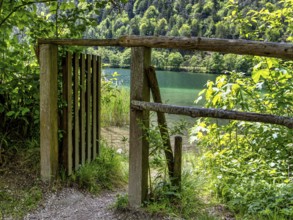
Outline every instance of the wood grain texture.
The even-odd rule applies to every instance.
[[[58,95],[57,90],[57,75],[58,71],[57,58],[58,47],[55,45],[40,45],[40,143],[41,165],[41,176],[42,180],[46,181],[50,181],[56,177],[58,172],[58,123],[57,125],[58,118],[57,105]]]
[[[80,93],[80,143],[81,147],[80,148],[81,160],[81,164],[83,165],[85,164],[86,156],[86,117],[85,113],[86,113],[85,109],[86,98],[85,93],[86,95],[86,88],[85,65],[85,56],[83,53],[81,56],[80,75],[80,84],[81,88]]]
[[[87,153],[86,160],[88,163],[91,162],[92,158],[92,137],[91,139],[92,131],[92,106],[91,108],[92,103],[91,102],[92,90],[91,86],[92,86],[91,80],[92,82],[92,56],[88,54],[87,56],[87,60],[86,83],[86,143]]]
[[[171,181],[173,179],[174,167],[174,163],[173,152],[170,140],[170,135],[169,135],[167,123],[165,115],[163,112],[157,112],[157,116],[158,124],[162,140],[164,147],[164,151],[167,163],[168,170],[169,172],[169,177]],[[152,95],[154,102],[158,103],[162,103],[162,99],[161,97],[160,90],[156,75],[155,68],[153,67],[149,67],[149,68],[145,70],[147,75]]]
[[[73,143],[74,149],[74,168],[76,171],[79,167],[80,159],[80,149],[79,151],[80,143],[80,139],[79,112],[79,91],[80,85],[79,87],[80,82],[79,73],[79,60],[80,54],[76,53],[74,55],[73,68],[74,66],[74,91],[73,96],[74,104],[74,139]]]
[[[190,50],[195,50],[228,53],[246,55],[253,55],[269,57],[273,57],[293,60],[293,44],[289,43],[281,43],[257,41],[224,39],[213,38],[195,37],[185,37],[143,36],[123,36],[117,39],[39,39],[37,43],[42,44],[70,45],[85,46],[112,46],[135,47],[165,48],[167,48]]]
[[[101,131],[101,94],[102,89],[101,91],[102,84],[101,86],[102,80],[101,82],[102,70],[102,63],[101,58],[99,55],[97,58],[97,71],[98,69],[97,76],[97,110],[96,108],[97,114],[96,112],[97,116],[97,155],[101,154],[100,153],[100,149]]]
[[[135,109],[130,112],[130,138],[129,161],[129,205],[133,207],[140,207],[143,201],[147,198],[148,188],[148,165],[149,145],[146,139],[146,131],[149,127],[149,113],[140,109]],[[147,77],[145,73],[145,69],[149,67],[151,59],[151,48],[137,47],[139,48],[132,48],[131,55],[131,92],[130,96],[132,100],[150,101],[150,90]]]
[[[289,117],[279,116],[267,114],[254,113],[248,112],[243,112],[227,110],[207,108],[202,108],[182,106],[169,105],[157,103],[152,103],[143,101],[131,100],[131,108],[138,110],[147,110],[152,111],[170,113],[168,114],[186,115],[194,118],[199,117],[207,117],[225,119],[236,120],[256,122],[260,122],[280,125],[288,127],[289,129],[293,129],[293,118]]]
[[[181,184],[182,164],[182,137],[180,136],[175,136],[174,156],[174,178],[173,182],[174,186],[178,187],[179,191],[180,190]]]
[[[72,175],[73,157],[73,153],[72,155],[73,150],[72,145],[73,145],[72,140],[73,139],[72,134],[72,54],[68,52],[67,52],[63,65],[63,100],[64,100],[66,104],[63,108],[62,127],[63,133],[62,154],[62,164],[65,169],[66,170],[68,175]]]
[[[97,71],[98,67],[97,62],[97,56],[93,56],[92,59],[93,63],[92,80],[92,151],[93,159],[95,159],[97,155],[97,123],[101,123],[98,121],[97,120],[97,83],[98,85],[97,79],[97,75],[98,75]]]

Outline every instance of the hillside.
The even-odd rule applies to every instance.
[[[264,1],[257,1],[247,0],[240,3],[233,3],[237,1],[225,0],[180,0],[141,0],[131,0],[119,8],[109,4],[105,7],[97,18],[97,27],[89,27],[84,37],[95,38],[116,38],[123,35],[159,36],[206,37],[236,39],[242,38],[255,40],[282,41],[286,40],[288,33],[287,26],[282,29],[265,28],[264,22],[255,21],[252,11],[258,12],[262,10],[267,12],[274,11],[282,7],[282,2],[274,0]],[[235,70],[250,73],[252,64],[252,57],[216,54],[209,54],[201,52],[173,51],[167,50],[160,50],[153,53],[153,63],[157,68],[164,69],[168,68],[175,69],[182,67],[190,71],[213,72],[218,73]],[[129,66],[130,62],[129,56],[131,50],[117,49],[98,49],[104,61],[112,66]],[[284,18],[281,22],[286,23]]]

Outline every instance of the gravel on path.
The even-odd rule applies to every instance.
[[[24,220],[98,220],[96,219],[107,220],[115,219],[122,220],[136,220],[151,219],[155,220],[164,219],[168,219],[161,216],[153,216],[140,210],[135,210],[117,211],[112,207],[115,203],[117,196],[122,192],[104,192],[97,196],[94,196],[88,193],[83,193],[76,189],[72,188],[65,188],[58,192],[54,193],[49,196],[46,200],[38,209],[24,217]]]

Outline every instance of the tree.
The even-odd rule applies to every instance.
[[[179,30],[180,37],[181,36],[190,37],[191,35],[191,29],[189,25],[187,24],[183,24]]]
[[[180,65],[184,60],[181,54],[182,53],[176,52],[171,52],[168,57],[168,65],[176,68],[179,68]]]
[[[88,28],[91,35],[94,31],[100,9],[107,5],[107,1],[78,1],[70,0],[66,1],[48,0],[38,0],[34,1],[26,0],[0,0],[0,27],[1,31],[0,50],[1,57],[0,62],[0,134],[3,132],[13,134],[24,137],[32,136],[37,131],[39,119],[39,99],[38,95],[39,91],[39,71],[37,58],[38,52],[36,48],[37,38],[81,38]],[[115,4],[119,1],[111,1]]]
[[[167,24],[167,20],[164,18],[163,18],[159,20],[157,26],[156,25],[154,34],[157,35],[162,35],[162,36],[166,35],[168,28]]]

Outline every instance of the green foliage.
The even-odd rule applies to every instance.
[[[35,135],[38,135],[39,121],[39,72],[37,56],[38,56],[37,39],[42,38],[62,37],[63,38],[78,38],[82,37],[87,29],[95,25],[100,8],[106,5],[108,1],[89,2],[87,1],[60,1],[54,0],[42,1],[16,0],[12,1],[4,0],[0,0],[0,27],[1,31],[0,38],[0,119],[0,133],[4,134],[11,139],[15,139],[30,138]],[[119,1],[111,1],[114,3]]]
[[[4,190],[6,188],[1,188],[0,191],[0,215],[1,219],[4,219],[4,217],[9,218],[7,217],[19,218],[23,217],[27,212],[32,210],[36,208],[37,207],[39,202],[42,198],[42,192],[40,188],[38,187],[31,187],[33,188],[25,189],[20,189],[16,191]]]
[[[34,210],[39,204],[43,197],[43,190],[47,187],[42,183],[40,182],[38,177],[40,165],[39,166],[40,157],[38,140],[33,139],[19,142],[7,140],[10,146],[5,149],[0,156],[0,218],[3,219],[20,219],[30,211]],[[0,137],[4,139],[7,137]]]
[[[152,213],[159,213],[173,217],[188,219],[214,219],[207,214],[204,209],[206,206],[201,198],[204,194],[204,190],[206,183],[205,176],[200,173],[196,165],[196,159],[189,153],[184,154],[182,168],[183,166],[181,186],[180,189],[176,186],[172,186],[168,177],[166,164],[166,160],[164,154],[164,148],[158,126],[148,130],[147,140],[149,141],[150,147],[150,179],[151,179],[149,200],[145,204],[148,211]],[[181,121],[169,130],[170,135],[182,135],[184,130],[186,129],[187,123],[183,121]]]
[[[281,126],[257,123],[232,121],[228,122],[220,122],[208,119],[201,119],[192,130],[193,139],[201,149],[203,153],[202,160],[203,165],[213,177],[215,182],[215,193],[236,213],[249,219],[255,217],[269,219],[276,215],[280,218],[289,219],[293,217],[292,194],[293,190],[292,167],[293,162],[292,147],[292,130]],[[274,59],[259,59],[259,64],[254,67],[252,77],[246,77],[241,74],[233,73],[229,76],[219,76],[215,82],[208,82],[207,87],[202,93],[207,101],[206,107],[238,110],[249,112],[259,112],[292,117],[293,92],[293,76],[291,63],[282,63]]]
[[[101,110],[102,126],[124,126],[129,124],[129,116],[130,100],[129,89],[121,87],[119,80],[119,75],[116,71],[111,77],[105,78],[102,82],[102,105]]]
[[[177,68],[178,68],[183,61],[183,59],[182,55],[178,52],[173,52],[175,53],[170,53],[168,57],[168,63],[169,65],[174,67]]]
[[[229,6],[231,14],[225,19],[229,22],[233,22],[238,27],[240,35],[248,39],[264,40],[273,41],[292,41],[292,26],[293,22],[292,18],[293,10],[292,11],[293,2],[290,0],[283,0],[279,1],[271,0],[269,1],[263,1],[260,3],[254,3],[250,5],[246,4],[241,4],[236,1],[229,1]]]
[[[76,173],[72,175],[71,180],[76,183],[79,187],[87,190],[93,193],[99,193],[103,189],[107,189],[111,190],[117,187],[123,186],[126,182],[127,178],[127,171],[128,169],[126,165],[125,157],[117,153],[115,149],[110,147],[104,142],[100,142],[100,155],[93,161],[81,167]]]
[[[120,195],[120,193],[117,197],[117,199],[114,205],[114,207],[118,210],[122,210],[122,211],[127,209],[128,207],[128,197],[127,193],[126,195]]]

